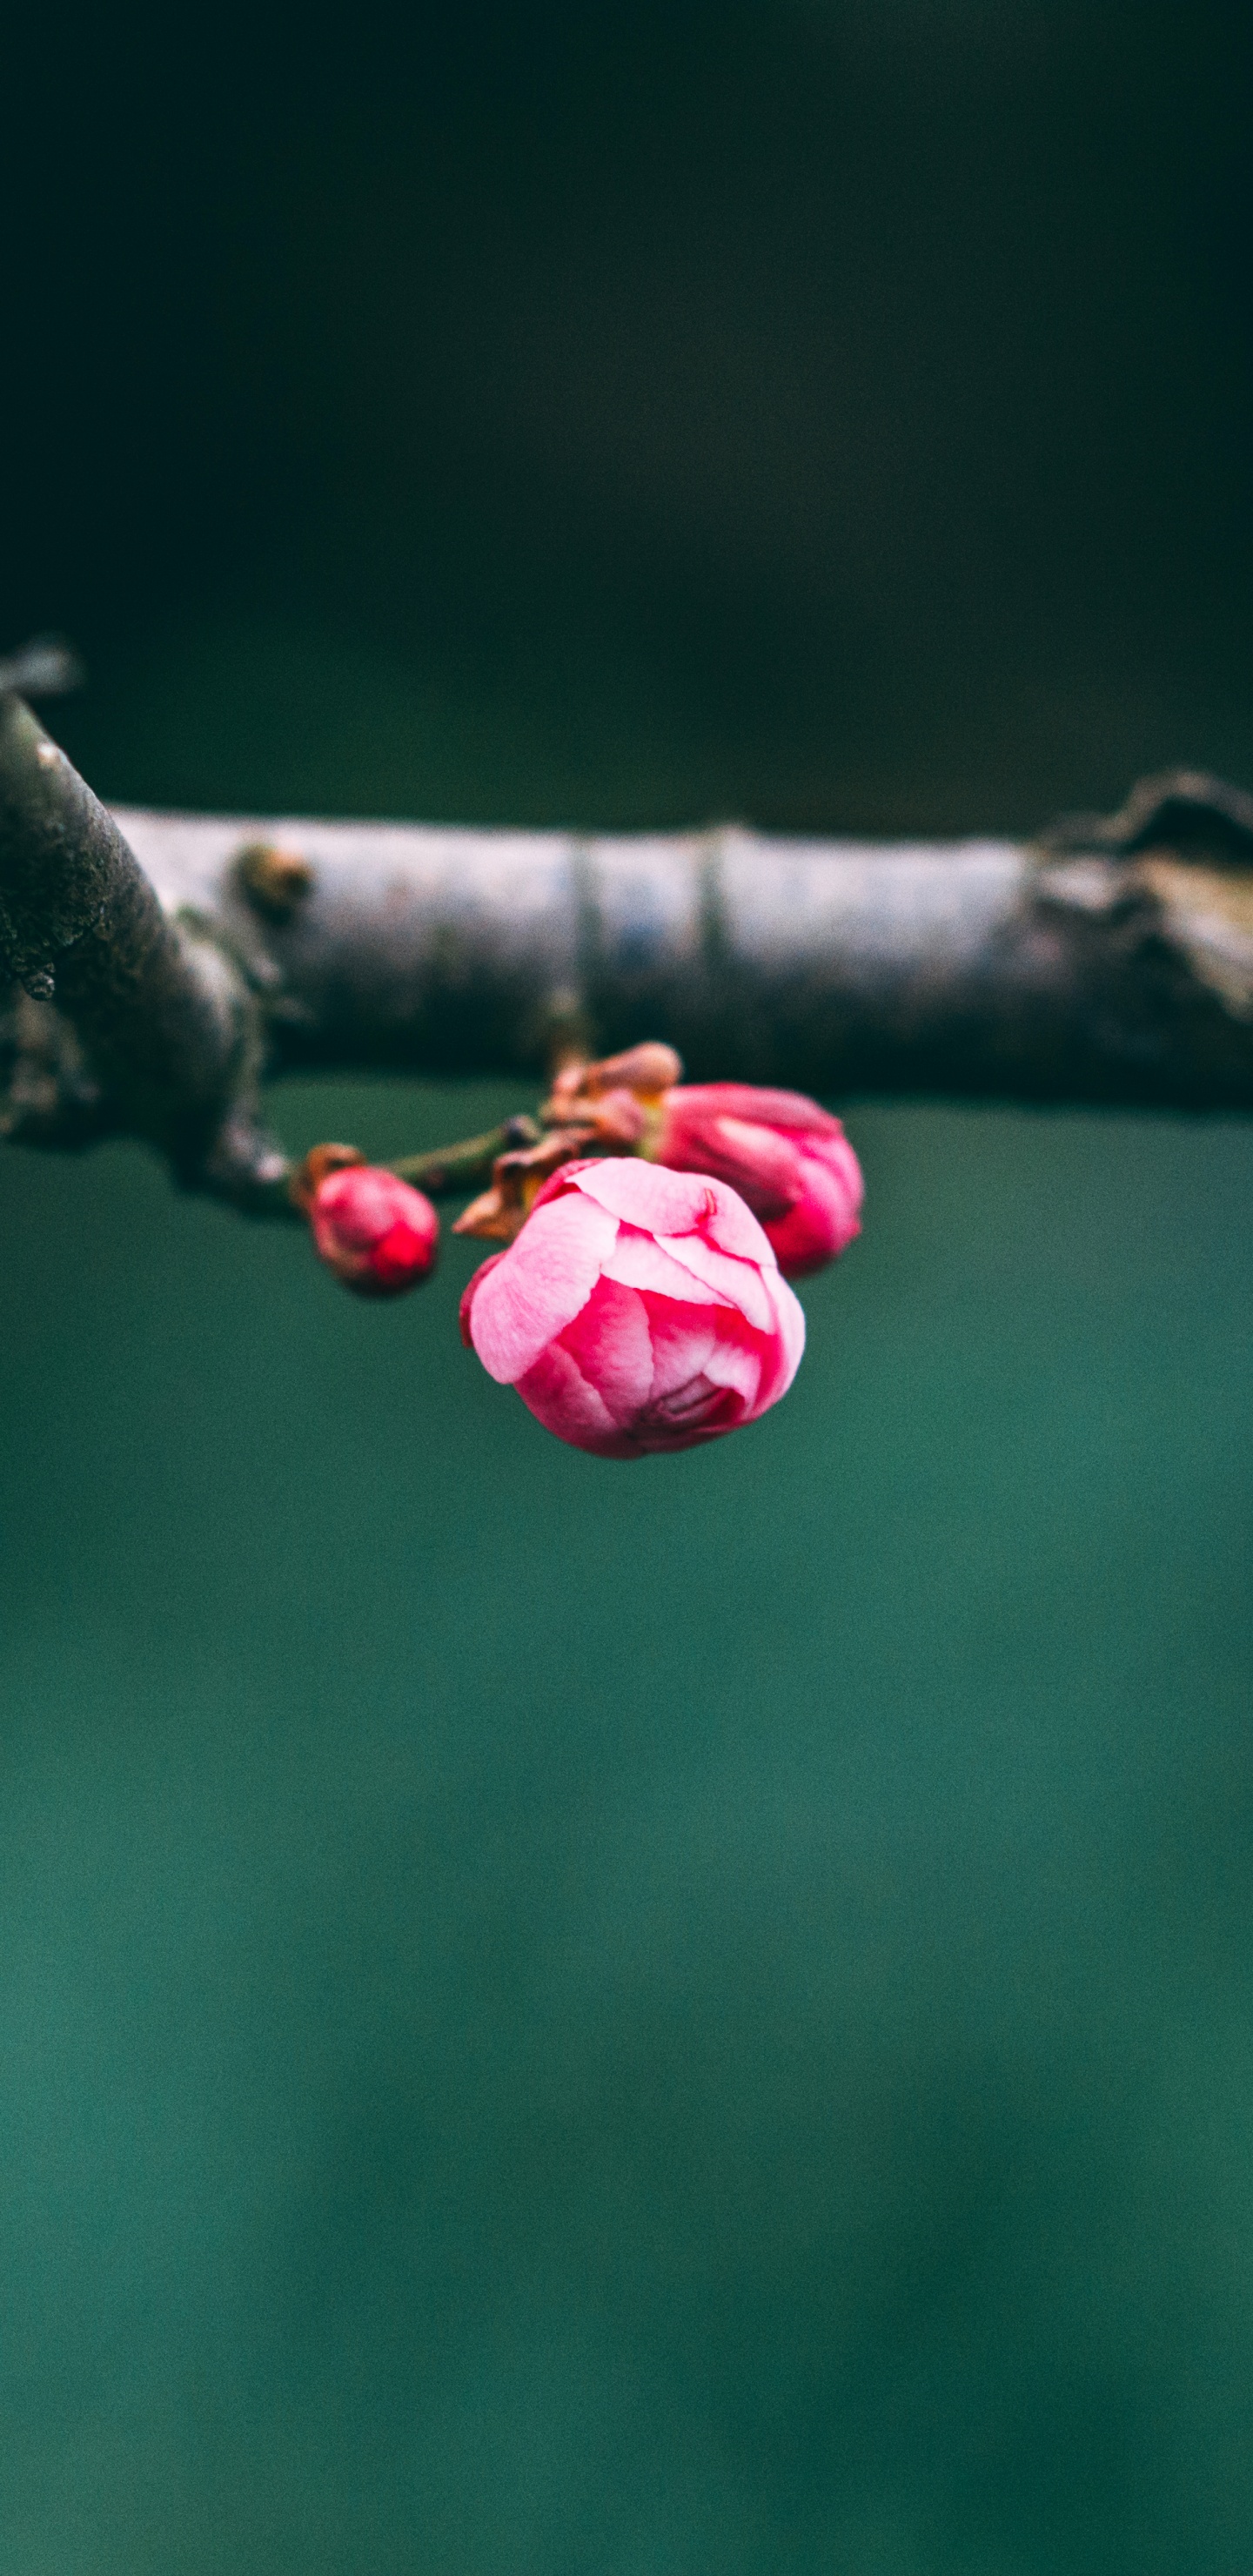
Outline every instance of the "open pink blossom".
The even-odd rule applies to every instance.
[[[514,1385],[531,1412],[561,1439],[604,1457],[629,1458],[706,1441],[756,1419],[786,1392],[800,1363],[805,1337],[804,1316],[757,1221],[732,1189],[717,1178],[696,1178],[632,1158],[568,1163],[547,1182],[514,1244],[479,1268],[462,1298],[462,1332],[497,1382]]]
[[[774,1249],[781,1270],[791,1277],[814,1271],[842,1252],[859,1233],[864,1184],[858,1160],[839,1120],[803,1094],[728,1082],[670,1088],[662,1095],[660,1125],[655,1142],[646,1148],[659,1163],[679,1171],[708,1173],[732,1185],[759,1219]]]
[[[358,1294],[375,1297],[397,1295],[415,1286],[428,1275],[435,1262],[439,1229],[436,1211],[424,1195],[387,1170],[358,1163],[333,1171],[318,1183],[307,1206],[316,1251],[341,1280]]]

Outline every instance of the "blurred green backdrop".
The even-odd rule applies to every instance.
[[[745,1441],[620,1471],[560,1450],[458,1345],[463,1252],[400,1310],[358,1308],[290,1241],[177,1198],[137,1152],[0,1163],[0,2570],[31,2576],[1233,2576],[1253,2564],[1253,1771],[1248,1738],[1253,1131],[1235,1125],[850,1105],[870,1187],[865,1240],[807,1294],[811,1347],[795,1395]],[[88,651],[93,685],[57,728],[102,792],[152,802],[624,823],[708,818],[890,829],[1025,826],[1182,756],[1252,779],[1248,11],[903,0],[572,8],[497,4],[311,28],[255,11],[181,25],[70,12],[7,36],[4,641],[58,622]],[[278,1107],[292,1143],[344,1131],[381,1154],[486,1122],[514,1098],[417,1086],[289,1086]]]

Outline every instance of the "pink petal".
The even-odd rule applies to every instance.
[[[468,1320],[474,1348],[491,1375],[501,1383],[514,1383],[530,1369],[546,1345],[585,1306],[618,1232],[613,1217],[573,1190],[534,1210],[509,1252],[480,1280]]]
[[[418,1233],[430,1237],[437,1231],[437,1220],[429,1200],[385,1168],[357,1165],[333,1173],[318,1186],[310,1212],[314,1237],[325,1258],[325,1248],[367,1251],[396,1224],[405,1221]]]
[[[653,1352],[645,1303],[637,1291],[601,1277],[585,1306],[561,1334],[561,1342],[619,1427],[627,1427],[649,1397],[653,1373]]]
[[[655,1235],[685,1234],[714,1219],[720,1184],[703,1177],[678,1173],[636,1158],[609,1158],[575,1167],[574,1189],[615,1216]]]
[[[369,1267],[380,1286],[407,1285],[419,1272],[424,1273],[432,1266],[432,1251],[429,1236],[425,1230],[421,1231],[401,1218],[375,1243],[369,1256]]]
[[[719,1338],[705,1365],[705,1375],[711,1383],[739,1394],[743,1405],[743,1418],[752,1419],[757,1409],[763,1374],[762,1356],[745,1343]]]
[[[675,1420],[681,1416],[685,1393],[694,1404],[701,1389],[736,1389],[747,1409],[757,1396],[762,1364],[738,1318],[724,1309],[710,1312],[703,1330],[689,1327],[681,1314],[650,1298],[647,1302],[655,1363],[649,1408]]]
[[[600,1451],[620,1437],[618,1426],[594,1387],[583,1377],[573,1356],[557,1341],[550,1344],[517,1383],[517,1391],[528,1408],[543,1426],[573,1445]]]
[[[765,1280],[777,1275],[773,1252],[763,1238],[767,1258],[759,1264],[753,1259],[739,1259],[713,1246],[697,1234],[663,1239],[660,1249],[722,1301],[735,1307],[760,1331],[768,1333],[774,1329],[774,1320]],[[743,1212],[758,1233],[756,1221]]]
[[[659,1238],[670,1252],[675,1250],[675,1238],[703,1235],[721,1250],[764,1267],[775,1267],[773,1251],[760,1225],[731,1186],[714,1177],[676,1172],[635,1158],[601,1160],[570,1167],[557,1176],[625,1221]]]
[[[858,1156],[849,1140],[842,1131],[838,1135],[804,1138],[801,1149],[806,1163],[817,1164],[830,1172],[841,1184],[850,1199],[854,1213],[860,1211],[864,1196],[864,1181]]]
[[[618,1230],[617,1240],[604,1268],[603,1276],[633,1288],[655,1292],[680,1301],[708,1303],[711,1295],[719,1294],[681,1265],[653,1236],[632,1225],[622,1224]]]
[[[820,1268],[844,1251],[860,1231],[860,1210],[863,1193],[860,1170],[850,1148],[838,1139],[833,1150],[848,1160],[837,1165],[829,1156],[804,1155],[804,1187],[795,1205],[781,1218],[769,1221],[769,1235],[781,1268],[789,1275],[802,1275]]]
[[[637,1428],[636,1437],[642,1448],[657,1451],[683,1448],[718,1436],[741,1425],[746,1419],[743,1401],[737,1390],[725,1388],[704,1372],[650,1411]]]
[[[461,1338],[467,1348],[473,1348],[473,1338],[470,1326],[471,1311],[479,1290],[488,1273],[495,1269],[506,1256],[503,1251],[490,1256],[471,1277],[462,1294],[459,1305],[459,1323]]]
[[[760,1218],[783,1215],[797,1193],[799,1158],[796,1142],[765,1125],[691,1104],[705,1102],[710,1095],[678,1088],[668,1096],[656,1152],[658,1161],[669,1168],[715,1176],[739,1192]]]
[[[591,1157],[560,1165],[538,1191],[532,1203],[532,1214],[547,1203],[569,1193],[574,1187],[580,1173],[591,1167]]]
[[[690,1104],[693,1114],[734,1117],[765,1125],[785,1133],[842,1134],[841,1122],[809,1097],[787,1090],[730,1082],[705,1085],[680,1085],[675,1096],[675,1103]]]
[[[712,1167],[745,1201],[760,1221],[768,1215],[782,1215],[797,1195],[800,1184],[800,1154],[793,1140],[768,1127],[728,1117],[711,1122],[711,1134],[721,1150],[721,1159]]]
[[[785,1394],[794,1380],[805,1348],[806,1326],[804,1311],[788,1283],[775,1272],[766,1282],[774,1316],[774,1330],[763,1357],[762,1379],[755,1410],[762,1413]]]
[[[721,1251],[769,1269],[774,1268],[774,1254],[762,1227],[738,1193],[724,1182],[716,1181],[709,1184],[715,1195],[714,1208],[705,1221],[701,1231]]]
[[[713,1311],[706,1308],[701,1316],[693,1316],[691,1309],[668,1299],[650,1296],[646,1299],[652,1354],[652,1375],[648,1395],[652,1406],[663,1402],[703,1372],[717,1340]]]

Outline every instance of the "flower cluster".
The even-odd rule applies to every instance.
[[[563,1068],[536,1122],[519,1118],[494,1135],[388,1170],[367,1165],[352,1147],[320,1146],[308,1157],[291,1185],[321,1258],[359,1295],[397,1295],[429,1275],[436,1257],[439,1219],[415,1178],[435,1189],[463,1186],[479,1171],[491,1177],[453,1229],[501,1244],[473,1276],[461,1304],[462,1336],[497,1382],[514,1386],[533,1415],[566,1442],[603,1457],[628,1458],[700,1444],[757,1419],[789,1389],[804,1349],[804,1315],[787,1279],[821,1269],[859,1234],[863,1187],[859,1163],[838,1119],[802,1094],[735,1083],[685,1085],[675,1051],[652,1041],[613,1058]]]

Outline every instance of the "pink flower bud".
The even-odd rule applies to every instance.
[[[398,1295],[420,1283],[435,1265],[439,1224],[435,1209],[424,1195],[387,1170],[358,1163],[332,1172],[318,1183],[310,1199],[308,1210],[316,1252],[344,1283],[359,1294],[374,1297]]]
[[[814,1272],[843,1251],[859,1232],[863,1185],[858,1159],[838,1119],[801,1094],[732,1083],[676,1087],[665,1094],[658,1138],[650,1149],[656,1161],[678,1171],[709,1173],[735,1188],[761,1222],[785,1276]]]
[[[804,1316],[754,1215],[722,1180],[675,1173],[634,1158],[567,1163],[547,1182],[513,1246],[485,1262],[468,1285],[461,1308],[462,1333],[496,1381],[514,1386],[537,1419],[570,1444],[606,1457],[629,1458],[709,1440],[755,1419],[785,1394],[799,1365],[805,1338]]]

